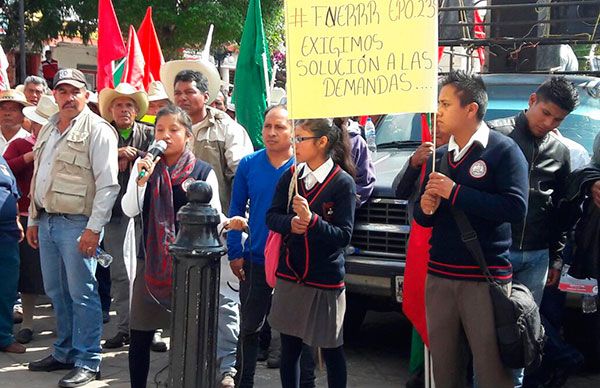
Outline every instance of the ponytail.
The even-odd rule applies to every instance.
[[[324,136],[328,137],[327,155],[338,165],[345,171],[355,179],[356,173],[356,167],[351,157],[350,148],[350,140],[347,131],[335,125],[332,119],[306,119],[297,121],[296,125],[304,128],[319,137]]]
[[[341,167],[345,171],[354,178],[356,177],[356,167],[354,162],[351,157],[351,149],[349,136],[347,131],[334,124],[332,126],[332,137],[327,136],[331,145],[329,149],[330,155],[333,161]]]

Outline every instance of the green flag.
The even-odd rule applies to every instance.
[[[272,70],[269,51],[264,32],[260,2],[259,0],[250,0],[241,41],[241,45],[236,67],[234,86],[234,101],[236,108],[236,117],[238,121],[247,131],[255,148],[263,148],[262,135],[263,115],[268,105],[267,98],[267,88],[270,83],[271,74]]]

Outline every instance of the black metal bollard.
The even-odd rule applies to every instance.
[[[173,303],[171,327],[172,331],[171,340],[169,386],[173,388],[215,388],[217,327],[219,292],[220,264],[221,257],[227,251],[221,244],[218,238],[217,226],[220,221],[218,212],[210,206],[209,202],[213,194],[210,186],[205,182],[199,181],[193,183],[188,187],[187,196],[189,202],[179,210],[177,217],[179,224],[179,229],[175,243],[169,248],[174,257]]]

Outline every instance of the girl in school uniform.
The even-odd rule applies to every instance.
[[[357,198],[354,178],[354,166],[350,158],[349,145],[347,133],[334,125],[331,119],[313,119],[298,121],[293,140],[296,144],[297,180],[298,193],[290,202],[292,170],[287,170],[278,183],[272,205],[267,214],[267,225],[271,231],[280,233],[283,237],[278,266],[276,274],[277,278],[269,319],[272,328],[280,332],[282,347],[280,374],[283,388],[297,388],[299,384],[299,361],[303,343],[321,348],[327,368],[329,388],[346,387],[347,372],[343,346],[343,334],[342,325],[346,306],[344,276],[344,249],[350,242]]]

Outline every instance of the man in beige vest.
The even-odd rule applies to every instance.
[[[59,110],[41,130],[34,148],[34,173],[31,184],[29,218],[27,240],[32,247],[40,249],[40,259],[46,294],[51,298],[56,316],[57,328],[57,338],[52,355],[29,364],[29,369],[35,371],[72,370],[57,383],[61,387],[72,387],[81,386],[100,377],[99,369],[101,358],[100,340],[102,329],[102,314],[95,273],[97,263],[94,257],[99,243],[101,230],[110,219],[112,208],[119,191],[117,176],[118,169],[117,152],[117,134],[110,124],[89,110],[86,105],[89,93],[86,89],[86,79],[80,71],[73,69],[60,69],[54,79],[54,94]]]
[[[220,85],[220,76],[214,65],[204,60],[193,61],[179,60],[165,63],[161,68],[161,78],[171,100],[178,106],[185,110],[192,120],[194,140],[192,150],[196,157],[210,164],[213,168],[217,176],[219,185],[219,194],[223,213],[227,215],[230,203],[233,179],[238,166],[241,159],[254,151],[251,141],[245,129],[239,124],[233,120],[224,112],[209,106],[217,96]]]

